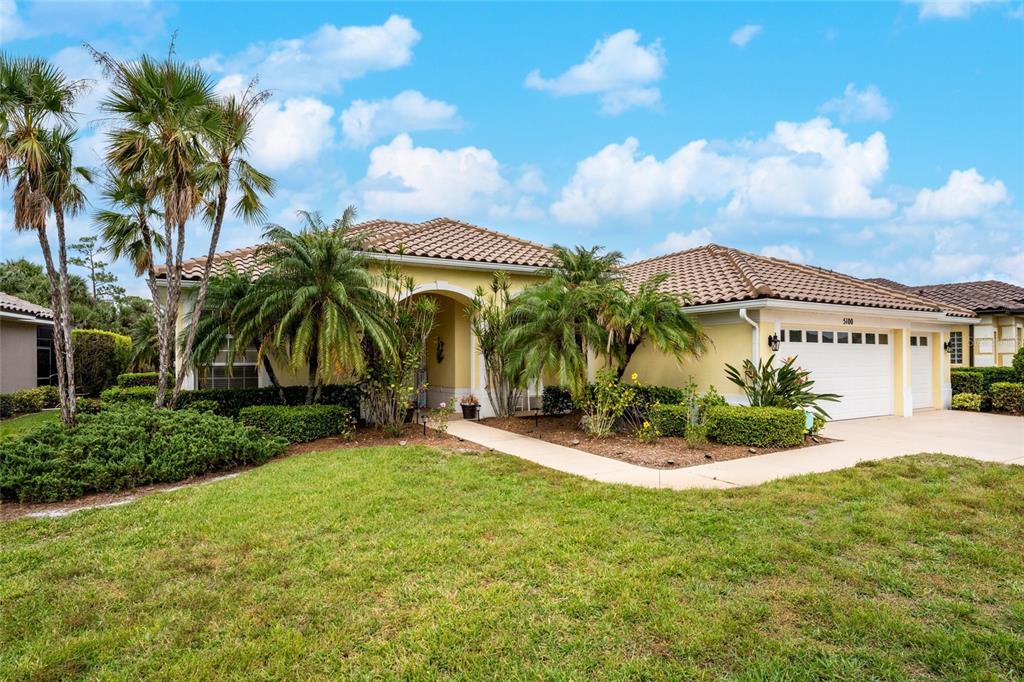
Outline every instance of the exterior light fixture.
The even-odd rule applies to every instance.
[[[950,341],[946,341],[943,345],[943,350],[948,353],[952,354],[954,351],[953,345]]]
[[[768,344],[770,348],[773,352],[777,352],[780,347],[780,338],[776,335],[773,334],[768,337]]]

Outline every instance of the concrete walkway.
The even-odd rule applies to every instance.
[[[784,477],[842,469],[867,460],[877,460],[924,452],[937,452],[989,461],[1024,465],[1024,419],[990,414],[944,411],[919,412],[912,418],[888,417],[835,422],[828,425],[823,434],[839,441],[823,445],[671,470],[651,469],[467,421],[452,421],[448,430],[451,435],[564,472],[599,481],[657,488],[685,489],[694,488],[727,488],[758,484]]]

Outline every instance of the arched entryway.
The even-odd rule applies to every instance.
[[[478,374],[475,345],[466,307],[472,300],[473,292],[439,281],[420,285],[413,290],[411,297],[430,297],[436,301],[438,309],[434,328],[426,342],[425,359],[421,380],[426,382],[427,389],[420,399],[420,404],[427,407],[437,407],[443,402],[454,406],[458,411],[458,399],[468,394],[477,394]],[[483,401],[483,396],[476,396]]]

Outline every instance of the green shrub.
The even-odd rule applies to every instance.
[[[159,372],[141,372],[139,373],[124,373],[117,376],[116,385],[123,388],[142,386],[156,386],[159,379]],[[171,386],[174,379],[173,375],[168,374],[168,386]]]
[[[100,412],[102,408],[101,402],[99,399],[86,397],[76,396],[76,405],[77,411],[81,414],[95,414]]]
[[[1012,366],[1015,372],[1017,382],[1024,382],[1024,346],[1020,347],[1014,355]]]
[[[656,403],[665,404],[687,404],[695,393],[688,389],[663,386],[645,385],[635,385],[633,389],[635,393],[635,401],[637,406],[642,409],[647,409]]]
[[[980,411],[982,407],[982,395],[975,393],[960,393],[952,397],[951,406],[953,410]]]
[[[125,404],[91,415],[82,415],[78,426],[69,429],[59,424],[45,425],[17,440],[0,445],[0,500],[57,501],[92,493],[116,490],[155,483],[176,481],[237,465],[261,463],[286,449],[286,441],[268,437],[256,430],[224,417],[190,410],[159,410],[145,405]]]
[[[98,396],[104,389],[115,384],[116,379],[130,364],[132,341],[131,337],[106,331],[89,329],[74,329],[72,333],[72,346],[74,355],[76,391],[88,396]]]
[[[989,392],[990,387],[993,383],[1004,382],[1013,382],[1018,381],[1015,369],[1012,367],[975,367],[968,369],[951,369],[951,377],[966,372],[972,372],[981,374],[982,383],[980,390],[975,392],[985,394]]]
[[[280,398],[276,389],[272,387],[245,389],[204,389],[183,391],[179,397],[178,408],[186,408],[195,401],[213,401],[217,403],[216,413],[225,416],[236,417],[243,408],[258,405],[280,405]],[[339,405],[350,409],[353,414],[358,414],[360,400],[362,395],[362,387],[358,384],[336,384],[323,386],[321,394],[321,404]],[[151,402],[155,399],[156,386],[136,386],[127,388],[112,387],[101,393],[101,398],[106,402],[144,401]],[[290,386],[283,389],[287,405],[300,405],[304,403],[306,392],[306,386]]]
[[[963,393],[981,394],[984,389],[984,379],[983,374],[979,371],[969,370],[953,369],[951,372],[951,383],[952,395],[957,395]]]
[[[649,420],[662,436],[672,436],[683,437],[686,433],[686,428],[689,422],[689,409],[688,405],[670,404],[659,404],[652,405],[649,409]]]
[[[992,409],[997,411],[1017,413],[1024,411],[1024,384],[1012,382],[997,382],[990,385],[991,405]]]
[[[59,394],[56,387],[45,386],[29,389],[20,389],[7,395],[13,413],[25,413],[38,412],[47,407],[54,407],[59,401]]]
[[[710,408],[708,418],[709,436],[720,443],[764,447],[781,447],[796,446],[803,443],[804,437],[805,414],[803,410],[772,407],[720,406]]]
[[[542,399],[542,412],[546,415],[555,415],[567,413],[572,411],[574,406],[570,391],[568,388],[560,386],[545,386],[543,390]]]
[[[708,440],[709,424],[687,424],[685,431],[685,436],[688,446],[692,448],[701,447],[707,444]]]
[[[239,414],[239,419],[242,423],[256,428],[269,435],[282,437],[293,443],[310,441],[332,436],[340,436],[348,439],[354,434],[355,420],[351,409],[337,405],[314,405],[290,406],[275,405],[271,406],[254,406],[243,408]]]
[[[11,398],[6,394],[0,394],[0,419],[7,418],[13,416],[13,407]]]
[[[187,406],[182,409],[187,409],[202,412],[208,412],[216,414],[219,407],[219,402],[212,400],[195,400],[189,402]]]

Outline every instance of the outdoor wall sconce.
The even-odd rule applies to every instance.
[[[445,344],[439,335],[436,342],[436,349],[435,354],[437,364],[442,364],[445,357],[444,348]]]
[[[780,340],[778,336],[773,334],[768,337],[768,345],[773,352],[777,352],[780,347]]]
[[[951,354],[954,351],[953,346],[950,341],[946,341],[943,345],[943,350],[946,352]]]

